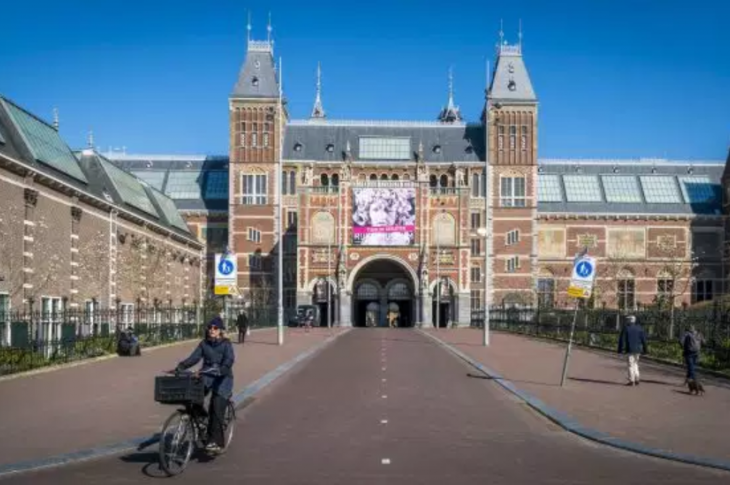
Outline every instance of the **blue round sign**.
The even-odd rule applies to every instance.
[[[591,263],[587,261],[582,261],[577,264],[576,269],[576,274],[581,277],[584,278],[590,277],[593,272],[593,267]]]
[[[226,259],[221,259],[219,263],[218,268],[219,273],[225,276],[230,275],[233,271],[234,267],[232,262]]]

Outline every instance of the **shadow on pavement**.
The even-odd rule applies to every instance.
[[[467,377],[479,379],[499,381],[497,380],[503,380],[515,383],[529,384],[543,386],[553,387],[557,387],[559,385],[556,383],[551,383],[541,382],[522,380],[514,380],[504,377],[495,377],[482,374],[477,374],[467,373]]]
[[[614,381],[603,380],[599,379],[595,379],[575,377],[568,377],[569,380],[581,382],[592,383],[607,385],[621,386],[625,386],[625,383],[621,383]]]

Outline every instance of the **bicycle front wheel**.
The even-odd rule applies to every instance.
[[[225,440],[225,444],[224,448],[227,449],[229,446],[233,438],[235,427],[236,416],[235,407],[232,401],[229,401],[226,407],[224,418]]]
[[[195,432],[191,418],[189,414],[183,411],[176,411],[167,420],[163,426],[161,433],[159,444],[159,454],[160,466],[167,475],[172,476],[182,473],[186,467],[191,457],[195,441]]]

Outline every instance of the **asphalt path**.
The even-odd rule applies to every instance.
[[[355,329],[273,385],[239,412],[236,435],[228,453],[213,460],[202,457],[192,462],[184,474],[169,480],[182,484],[216,483],[287,484],[446,484],[643,484],[711,484],[730,483],[730,474],[632,454],[582,440],[556,427],[487,379],[471,376],[473,370],[423,335],[409,330]],[[0,483],[64,485],[90,483],[118,484],[159,483],[162,474],[157,465],[157,451],[155,447],[126,455],[8,477]]]

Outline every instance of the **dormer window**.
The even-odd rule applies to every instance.
[[[334,145],[332,144],[327,144],[326,149],[326,151],[330,153],[334,152]]]
[[[470,145],[465,148],[465,152],[468,154],[472,154],[474,150],[472,146]]]
[[[304,146],[300,143],[298,142],[294,144],[294,150],[297,152],[301,152],[303,147]]]
[[[435,145],[433,148],[433,152],[437,154],[440,154],[442,149],[443,148],[439,145]]]
[[[253,86],[257,87],[259,84],[259,78],[255,76],[254,76],[251,81]]]
[[[510,79],[507,86],[510,91],[515,91],[516,89],[516,82],[512,79]]]

